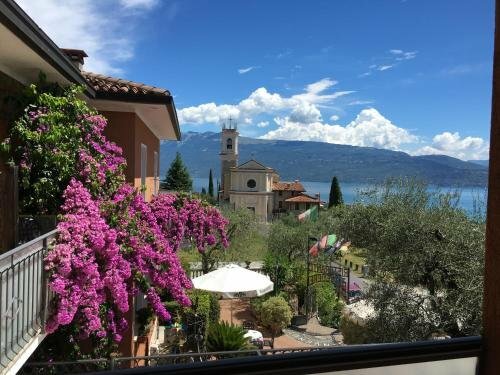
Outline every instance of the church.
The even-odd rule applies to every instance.
[[[280,177],[276,170],[266,166],[256,160],[252,159],[238,165],[238,140],[239,134],[236,127],[230,119],[228,126],[223,125],[221,136],[221,150],[220,154],[221,164],[221,190],[219,194],[221,201],[225,201],[235,208],[246,208],[254,212],[259,221],[267,222],[281,215],[291,212],[295,214],[299,214],[315,205],[319,206],[321,202],[318,194],[314,197],[306,194],[303,185],[297,180],[292,182],[280,181]]]

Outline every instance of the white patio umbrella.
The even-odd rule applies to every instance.
[[[194,288],[217,293],[226,298],[259,297],[273,290],[274,285],[268,276],[246,269],[235,264],[230,264],[193,279],[192,280]],[[232,320],[232,308],[231,310],[231,322]]]

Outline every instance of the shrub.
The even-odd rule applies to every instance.
[[[314,285],[313,287],[318,314],[322,325],[335,328],[339,326],[343,304],[339,299],[332,284],[327,282],[322,282]]]
[[[226,322],[220,322],[222,323],[212,324],[208,331],[207,342],[207,351],[233,351],[249,349],[252,347],[247,338],[244,337],[245,331],[242,327],[233,325]]]
[[[263,325],[269,328],[273,339],[276,335],[280,333],[282,329],[290,325],[291,320],[292,316],[292,310],[287,301],[282,297],[271,297],[264,302],[263,301],[260,311],[260,319]]]
[[[354,322],[350,319],[344,316],[342,316],[340,320],[340,329],[343,336],[343,340],[344,344],[352,345],[353,344],[365,344],[370,342],[368,333],[365,327]]]
[[[197,349],[197,335],[204,337],[201,341],[204,346],[207,343],[208,331],[212,325],[218,324],[220,309],[217,297],[213,294],[205,291],[195,290],[190,290],[188,294],[192,302],[191,307],[182,309],[182,320],[187,328],[187,333],[186,349],[191,350]]]
[[[220,309],[219,300],[216,294],[210,293],[209,295],[210,301],[210,305],[209,320],[210,324],[218,322],[220,318]]]

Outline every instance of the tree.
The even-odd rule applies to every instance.
[[[206,187],[202,187],[201,194],[203,196],[205,196],[207,193],[206,189],[204,188]]]
[[[329,201],[328,208],[332,207],[333,206],[337,206],[343,204],[343,199],[342,194],[337,177],[335,175],[332,179],[329,197]]]
[[[262,324],[270,329],[273,342],[275,337],[280,333],[282,329],[290,325],[292,316],[292,310],[287,301],[282,297],[271,297],[264,302],[263,302],[260,310],[261,322]]]
[[[208,189],[208,193],[211,198],[214,198],[214,187],[213,180],[212,169],[210,169],[209,176],[209,182]]]
[[[205,274],[215,269],[218,262],[229,257],[225,254],[229,252],[234,253],[237,258],[232,260],[258,260],[256,259],[243,259],[251,248],[257,237],[259,235],[257,222],[254,215],[245,207],[240,209],[224,209],[222,212],[223,215],[229,222],[227,229],[227,234],[230,244],[228,248],[224,249],[220,243],[215,246],[207,248],[201,253],[202,272]]]
[[[162,189],[170,190],[171,191],[188,192],[192,190],[192,180],[187,169],[182,160],[179,152],[177,152],[175,158],[171,164],[169,169],[167,172],[165,180],[163,180],[161,185]]]
[[[459,195],[455,193],[430,193],[425,183],[408,180],[391,180],[382,185],[362,194],[363,203],[358,203],[345,210],[337,228],[342,237],[350,239],[355,246],[365,248],[367,259],[375,278],[368,293],[368,299],[374,307],[375,316],[366,323],[372,342],[424,340],[437,333],[444,333],[451,336],[480,334],[483,278],[485,223],[470,216],[457,206]]]

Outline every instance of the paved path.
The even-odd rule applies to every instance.
[[[221,306],[220,317],[221,321],[231,322],[231,309],[232,311],[232,323],[236,325],[242,325],[243,321],[247,320],[256,322],[251,312],[250,302],[248,300],[238,299],[225,299],[219,300],[220,308]],[[275,338],[274,345],[274,349],[289,348],[298,348],[311,346],[305,341],[299,340],[289,335],[285,334]],[[264,339],[270,339],[271,335],[264,327],[256,327],[256,329],[263,333]]]

